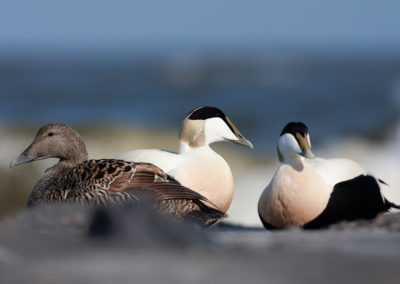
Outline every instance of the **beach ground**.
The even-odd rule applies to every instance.
[[[371,222],[367,221],[341,224],[328,229],[313,231],[304,231],[294,228],[277,232],[270,232],[260,228],[239,227],[226,224],[207,229],[202,229],[186,224],[170,224],[163,218],[140,208],[119,209],[109,212],[111,223],[93,224],[96,214],[95,209],[68,207],[53,207],[24,210],[17,214],[6,218],[0,223],[0,270],[2,283],[127,283],[399,283],[400,243],[400,214],[389,214]]]

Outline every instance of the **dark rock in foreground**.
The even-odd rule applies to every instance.
[[[385,230],[399,230],[395,224],[400,224],[400,214],[389,214],[370,222],[339,224],[328,230],[304,231],[293,229],[273,233],[260,229],[250,229],[226,226],[205,229],[189,224],[176,224],[154,213],[146,207],[130,206],[124,208],[100,209],[67,205],[26,210],[13,217],[6,218],[0,224],[0,263],[1,283],[131,283],[309,283],[313,282],[334,283],[399,283],[400,243],[400,234]]]

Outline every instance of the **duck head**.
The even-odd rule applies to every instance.
[[[31,144],[13,161],[11,162],[10,167],[13,167],[25,163],[50,158],[58,158],[62,161],[68,162],[72,164],[77,164],[87,159],[88,157],[86,147],[79,133],[67,125],[55,123],[51,123],[43,126],[39,129]]]
[[[277,150],[279,158],[281,162],[292,158],[297,155],[299,155],[309,159],[315,158],[315,157],[311,150],[311,144],[307,126],[301,122],[289,122],[283,129],[278,140],[277,146]]]
[[[190,112],[183,122],[180,133],[180,141],[192,148],[203,147],[215,142],[228,141],[254,149],[252,143],[244,137],[226,115],[219,109],[215,107],[204,106],[197,108]]]

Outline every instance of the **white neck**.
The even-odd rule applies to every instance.
[[[179,142],[179,152],[180,154],[192,152],[202,150],[211,150],[211,149],[207,143],[206,145],[199,147],[191,147],[188,143],[181,140]]]
[[[286,158],[285,159],[282,164],[290,165],[293,168],[298,171],[300,171],[303,169],[304,165],[305,158],[297,154],[294,154]]]

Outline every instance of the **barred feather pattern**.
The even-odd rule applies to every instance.
[[[56,169],[51,172],[43,176],[35,186],[28,200],[28,207],[33,207],[43,203],[67,201],[88,204],[105,205],[105,206],[127,202],[149,201],[153,204],[155,209],[178,220],[191,219],[206,224],[211,224],[226,215],[222,212],[205,204],[210,202],[203,196],[183,186],[156,166],[146,163],[127,162],[122,160],[106,159],[99,160],[88,160],[68,169]]]

